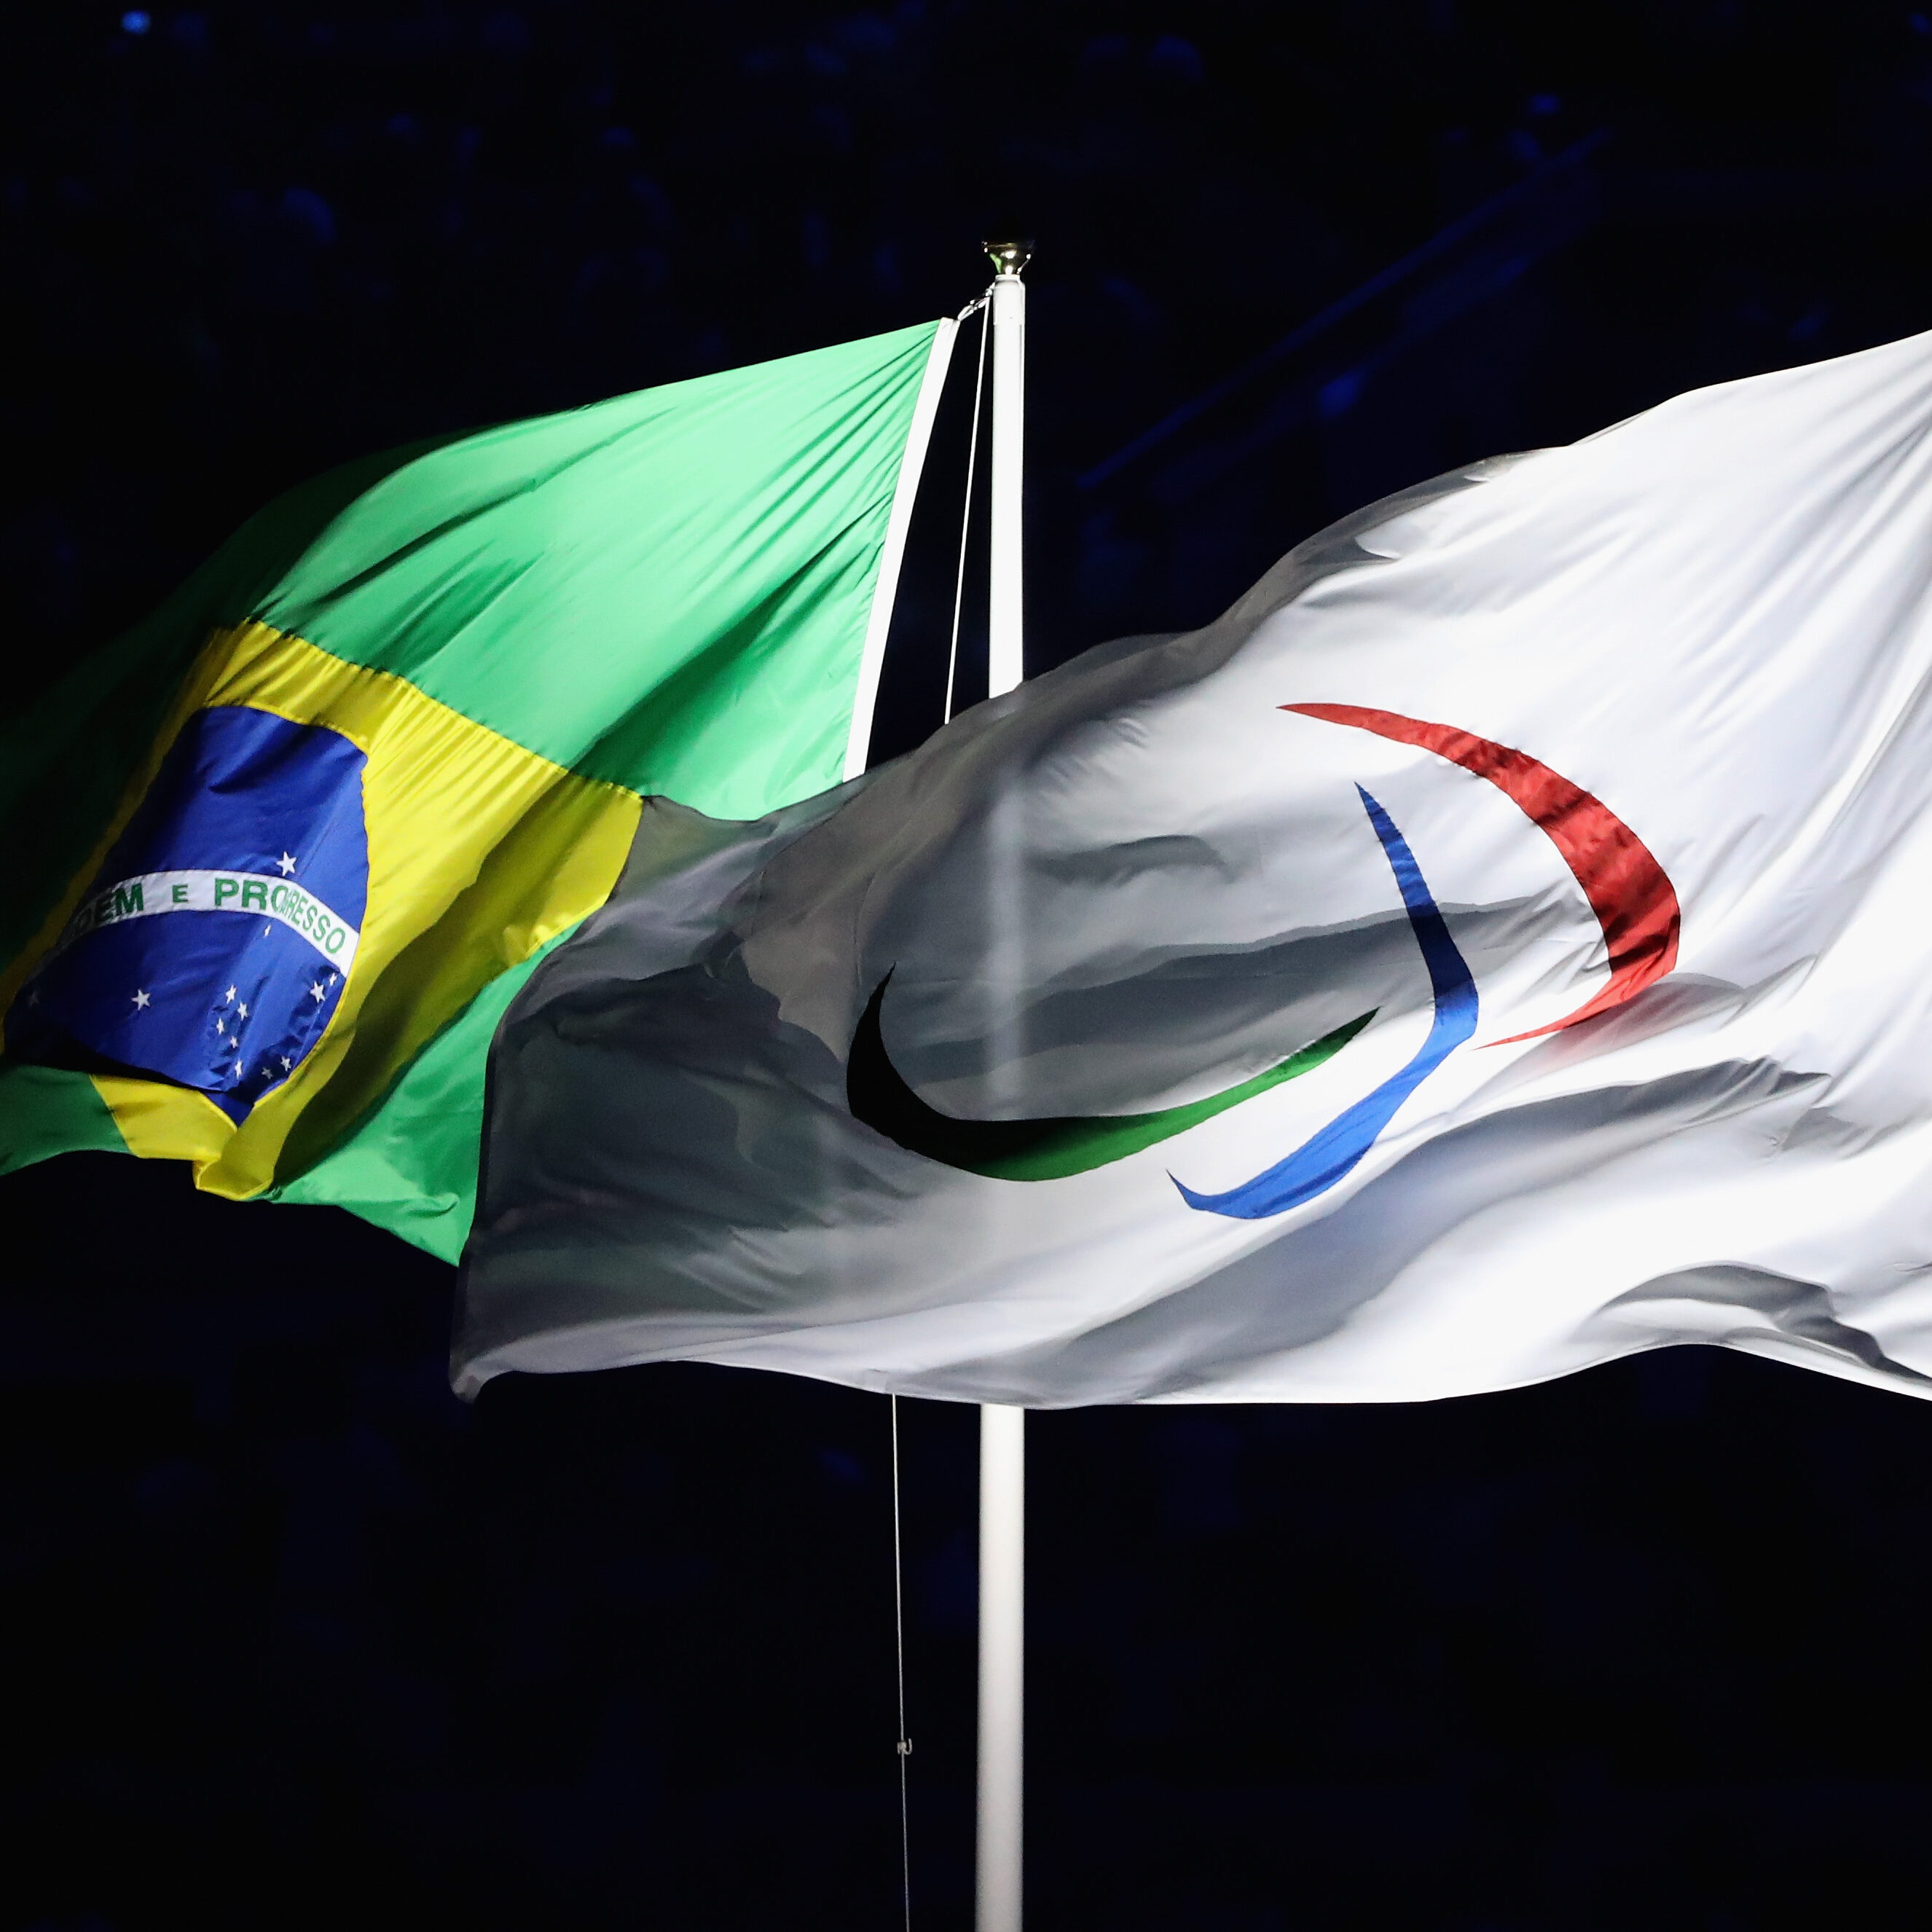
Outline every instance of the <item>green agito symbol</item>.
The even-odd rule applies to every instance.
[[[883,1042],[880,1014],[890,973],[872,994],[854,1034],[848,1068],[848,1102],[854,1115],[909,1150],[958,1169],[1006,1180],[1054,1180],[1108,1164],[1179,1133],[1322,1064],[1341,1050],[1376,1017],[1372,1010],[1353,1019],[1264,1072],[1206,1099],[1156,1111],[1128,1114],[982,1120],[961,1119],[940,1112],[920,1098],[893,1066]]]

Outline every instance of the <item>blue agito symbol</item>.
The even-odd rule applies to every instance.
[[[264,1094],[286,1080],[322,1038],[352,968],[367,902],[368,860],[362,788],[364,754],[340,733],[244,706],[213,706],[196,712],[182,729],[153,784],[54,946],[16,998],[5,1022],[9,1055],[21,1060],[159,1078],[201,1091],[238,1124]]]

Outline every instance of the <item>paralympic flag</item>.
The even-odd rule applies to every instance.
[[[1134,1400],[1408,1400],[1516,1385],[1670,1342],[1714,1342],[1924,1395],[1932,1371],[1932,335],[1686,395],[1575,445],[1484,464],[1381,502],[1308,542],[1206,629],[1105,646],[959,718],[910,757],[818,799],[736,826],[652,802],[619,890],[518,990],[496,1038],[484,1179],[454,1357],[461,1388],[507,1369],[571,1370],[675,1357],[755,1365],[916,1394],[1042,1406]]]
[[[626,866],[647,795],[729,818],[752,817],[819,792],[862,764],[899,554],[952,326],[930,324],[368,459],[292,492],[250,521],[160,613],[79,670],[7,733],[0,755],[0,809],[10,860],[0,891],[0,1172],[72,1148],[188,1160],[200,1187],[224,1196],[338,1204],[454,1261],[473,1212],[488,1048],[501,1013],[538,962],[604,901]]]

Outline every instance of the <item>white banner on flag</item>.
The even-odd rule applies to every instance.
[[[732,829],[655,807],[620,894],[532,980],[498,1038],[485,1174],[457,1352],[459,1378],[676,1357],[749,1364],[918,1394],[1036,1406],[1132,1400],[1421,1399],[1527,1382],[1666,1342],[1714,1341],[1924,1394],[1932,1365],[1932,337],[1686,395],[1576,445],[1484,464],[1380,504],[1302,545],[1222,620],[1193,634],[1108,646],[962,717],[907,760],[789,815]]]

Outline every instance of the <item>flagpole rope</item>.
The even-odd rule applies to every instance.
[[[990,296],[983,296],[963,312],[962,320],[976,308],[981,315],[981,323],[956,576],[943,720],[948,722],[952,716],[958,645],[962,616],[974,484],[977,453],[990,319]]]
[[[896,1743],[901,1831],[902,1910],[904,1932],[911,1932],[909,1790],[909,1758],[913,1748],[908,1733],[905,1682],[901,1466],[898,1397],[896,1393],[889,1396],[895,1642],[898,1730]],[[956,320],[962,322],[977,310],[981,322],[947,669],[944,718],[950,722],[952,713],[974,476],[979,441],[989,322],[991,289],[962,310]]]
[[[908,1766],[911,1744],[907,1732],[903,1600],[900,1465],[898,1398],[895,1393],[890,1398],[895,1628],[898,1708],[897,1748],[902,1834],[902,1889],[905,1932],[911,1932]]]

